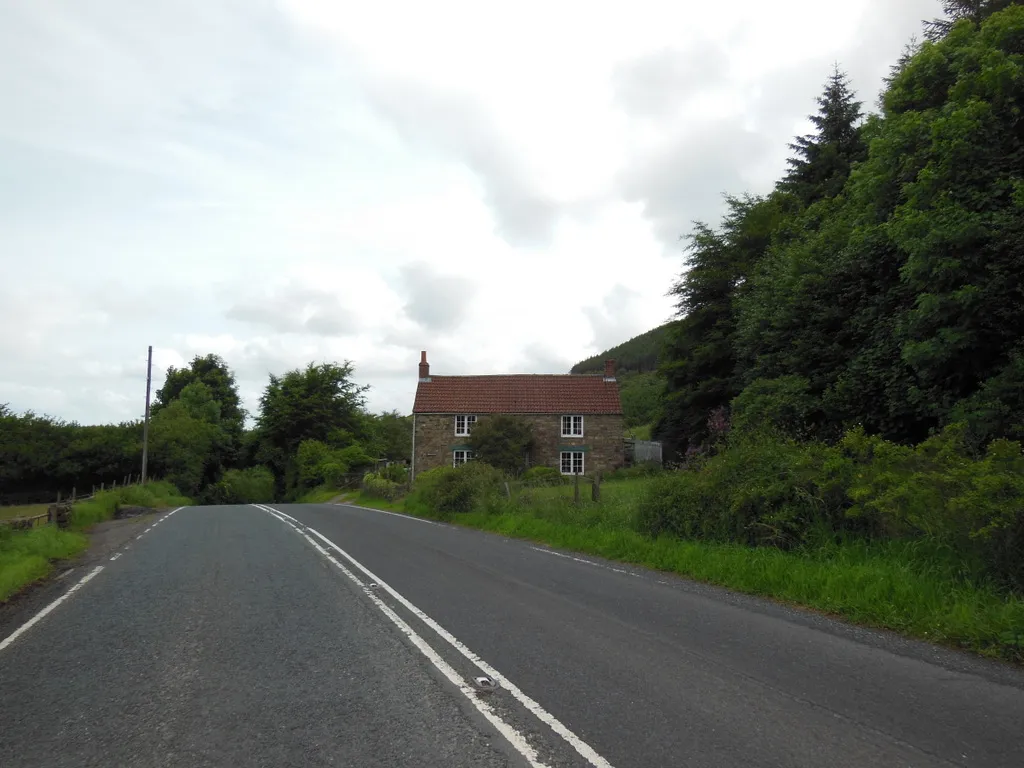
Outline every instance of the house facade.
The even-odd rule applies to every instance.
[[[564,474],[606,472],[623,466],[625,457],[622,409],[613,361],[607,361],[604,375],[552,375],[530,374],[465,376],[431,376],[425,352],[421,352],[419,378],[413,410],[413,454],[411,471],[413,475],[440,466],[457,466],[473,458],[470,437],[474,425],[498,414],[515,415],[530,424],[535,442],[530,464],[554,467]]]

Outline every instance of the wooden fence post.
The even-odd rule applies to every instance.
[[[574,471],[574,502],[576,505],[580,505],[580,493],[579,478],[580,476],[578,471]]]
[[[58,505],[61,501],[61,493],[59,490],[57,493],[57,503]]]
[[[102,493],[105,489],[105,482],[104,480],[101,484],[100,489]]]
[[[593,477],[592,486],[592,501],[596,502],[600,502],[600,490],[601,474],[598,470]]]
[[[76,498],[76,488],[77,487],[73,486],[71,496],[71,501],[72,505],[75,502]]]

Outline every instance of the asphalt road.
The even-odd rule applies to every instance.
[[[166,518],[97,571],[71,574],[67,587],[92,574],[70,597],[0,650],[0,766],[308,766],[589,766],[625,768],[672,766],[1024,766],[1024,675],[1019,670],[648,571],[560,553],[495,536],[373,511],[331,505],[273,506],[274,512],[253,507],[186,508]],[[0,645],[25,622],[24,616],[0,626]]]

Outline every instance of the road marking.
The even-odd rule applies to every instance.
[[[641,575],[630,571],[581,558],[576,557],[557,552],[549,549],[531,546],[530,549],[539,552],[585,564],[642,579],[645,578]]]
[[[442,524],[438,522],[413,516],[395,512],[373,508],[363,506],[354,504],[345,504],[337,503],[336,506],[348,506],[363,510],[371,511],[394,516],[423,523],[437,526]]]
[[[103,570],[104,566],[97,566],[73,586],[63,595],[52,602],[40,611],[27,622],[2,641],[0,641],[0,652],[10,645],[20,636],[41,620],[72,595],[101,571]]]
[[[110,561],[114,561],[118,559],[118,558],[123,554],[119,552],[114,555],[110,558]]]
[[[526,760],[532,768],[549,768],[540,758],[537,752],[528,742],[521,732],[501,718],[490,705],[478,698],[475,691],[426,641],[371,590],[363,581],[296,525],[288,521],[295,519],[285,513],[260,505],[254,505],[286,523],[300,533],[306,541],[334,565],[348,578],[359,587],[376,606],[413,644],[473,705]],[[319,536],[315,530],[307,529]]]
[[[539,704],[430,617],[332,541],[311,527],[303,527],[337,552],[357,569],[387,592],[396,600],[466,658],[472,662],[487,675],[496,681],[539,720],[547,725],[595,768],[613,768],[609,762],[553,715],[546,711]],[[263,510],[285,514],[264,505],[259,505]],[[371,597],[376,598],[375,594],[366,591]]]

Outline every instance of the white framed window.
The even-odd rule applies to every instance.
[[[455,436],[467,436],[471,434],[471,431],[476,421],[476,415],[457,415],[455,418]]]
[[[453,450],[453,467],[458,467],[473,459],[474,455],[472,451],[468,450]]]
[[[561,417],[561,437],[582,437],[584,433],[584,421],[582,415],[565,415]]]
[[[562,474],[570,475],[575,474],[584,474],[584,452],[580,451],[560,451],[560,469]]]

